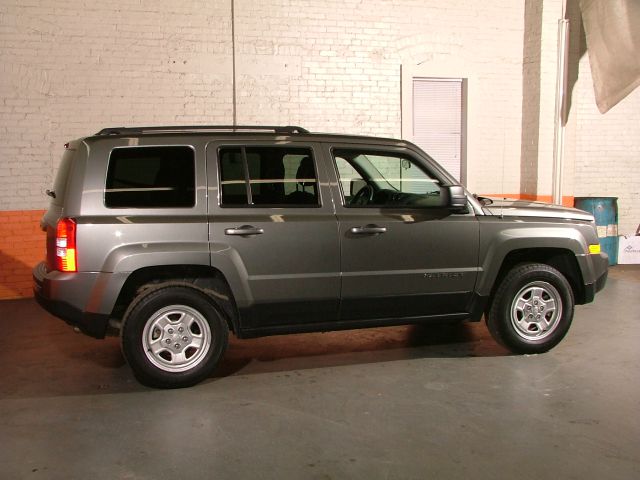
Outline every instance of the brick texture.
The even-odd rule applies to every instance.
[[[235,34],[232,39],[231,1],[114,0],[110,2],[35,0],[3,0],[0,5],[0,208],[6,243],[2,244],[2,296],[28,294],[28,283],[6,283],[41,257],[36,223],[48,200],[43,191],[51,186],[65,142],[109,126],[151,124],[230,124],[233,119],[233,54],[235,45],[236,115],[239,124],[299,124],[312,130],[390,136],[402,136],[403,100],[401,72],[414,71],[426,75],[468,78],[467,133],[467,184],[473,192],[509,193],[526,198],[548,198],[551,182],[557,20],[561,11],[562,0],[489,0],[481,3],[464,0],[234,0]],[[633,94],[604,116],[595,109],[587,56],[581,56],[569,122],[564,196],[606,195],[619,196],[621,233],[634,230],[639,218],[640,93]]]
[[[517,177],[520,135],[523,5],[506,0],[486,2],[419,0],[371,1],[271,0],[267,1],[235,0],[235,31],[237,94],[237,118],[239,123],[300,124],[313,130],[393,136],[401,136],[401,66],[424,64],[443,72],[454,57],[463,67],[452,74],[474,77],[474,102],[469,114],[469,183],[473,190],[493,190],[497,169],[506,183]],[[43,209],[47,200],[42,192],[51,185],[64,142],[110,125],[219,123],[228,124],[233,120],[231,1],[164,1],[115,0],[106,4],[71,0],[63,5],[53,0],[27,1],[7,0],[0,4],[0,135],[0,210]]]
[[[39,229],[39,223],[44,211],[0,211],[0,299],[29,297],[32,293],[31,269],[40,261],[44,259],[45,253],[45,234]]]
[[[575,185],[575,196],[604,197],[618,197],[619,233],[627,235],[634,234],[640,221],[640,89],[635,91],[605,114],[600,114],[595,102],[588,58],[585,54],[580,63],[580,72],[576,87],[578,91],[576,108],[577,120],[575,172],[573,172]]]
[[[47,199],[42,192],[51,185],[65,141],[92,133],[106,126],[154,124],[230,123],[232,106],[231,81],[230,3],[226,1],[158,1],[120,0],[106,3],[72,0],[63,4],[54,0],[32,1],[27,0],[0,2],[0,163],[0,210],[45,209]]]

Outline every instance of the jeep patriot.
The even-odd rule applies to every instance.
[[[589,303],[606,282],[608,262],[599,245],[593,215],[579,210],[534,202],[492,200],[474,196],[422,150],[410,142],[395,139],[310,133],[301,127],[171,126],[163,127],[106,128],[96,134],[67,143],[41,226],[48,237],[46,259],[33,269],[35,297],[44,308],[92,337],[119,334],[123,354],[141,384],[167,388],[190,386],[209,376],[225,351],[230,330],[239,338],[440,321],[479,321],[484,317],[494,340],[516,353],[543,353],[558,344],[569,330],[576,304]]]

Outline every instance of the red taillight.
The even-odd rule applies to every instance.
[[[73,219],[63,218],[58,221],[56,235],[56,269],[63,272],[77,272],[76,244],[76,223]]]

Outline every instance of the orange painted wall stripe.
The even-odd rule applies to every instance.
[[[28,210],[24,211],[0,211],[0,300],[32,297],[32,283],[31,270],[38,263],[44,259],[46,237],[44,232],[39,228],[39,223],[44,213],[42,210]]]

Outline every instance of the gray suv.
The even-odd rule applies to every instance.
[[[428,322],[432,320],[478,321],[484,316],[493,338],[515,353],[540,353],[552,348],[567,334],[576,305],[590,302],[606,282],[608,259],[600,250],[593,215],[575,209],[529,202],[495,202],[469,194],[452,176],[413,143],[392,139],[311,133],[299,127],[194,127],[107,128],[92,136],[67,143],[42,226],[47,236],[47,259],[33,269],[35,297],[45,309],[95,338],[119,333],[124,356],[140,382],[157,388],[191,386],[210,375],[226,349],[230,329],[239,338],[299,332],[321,331]]]

